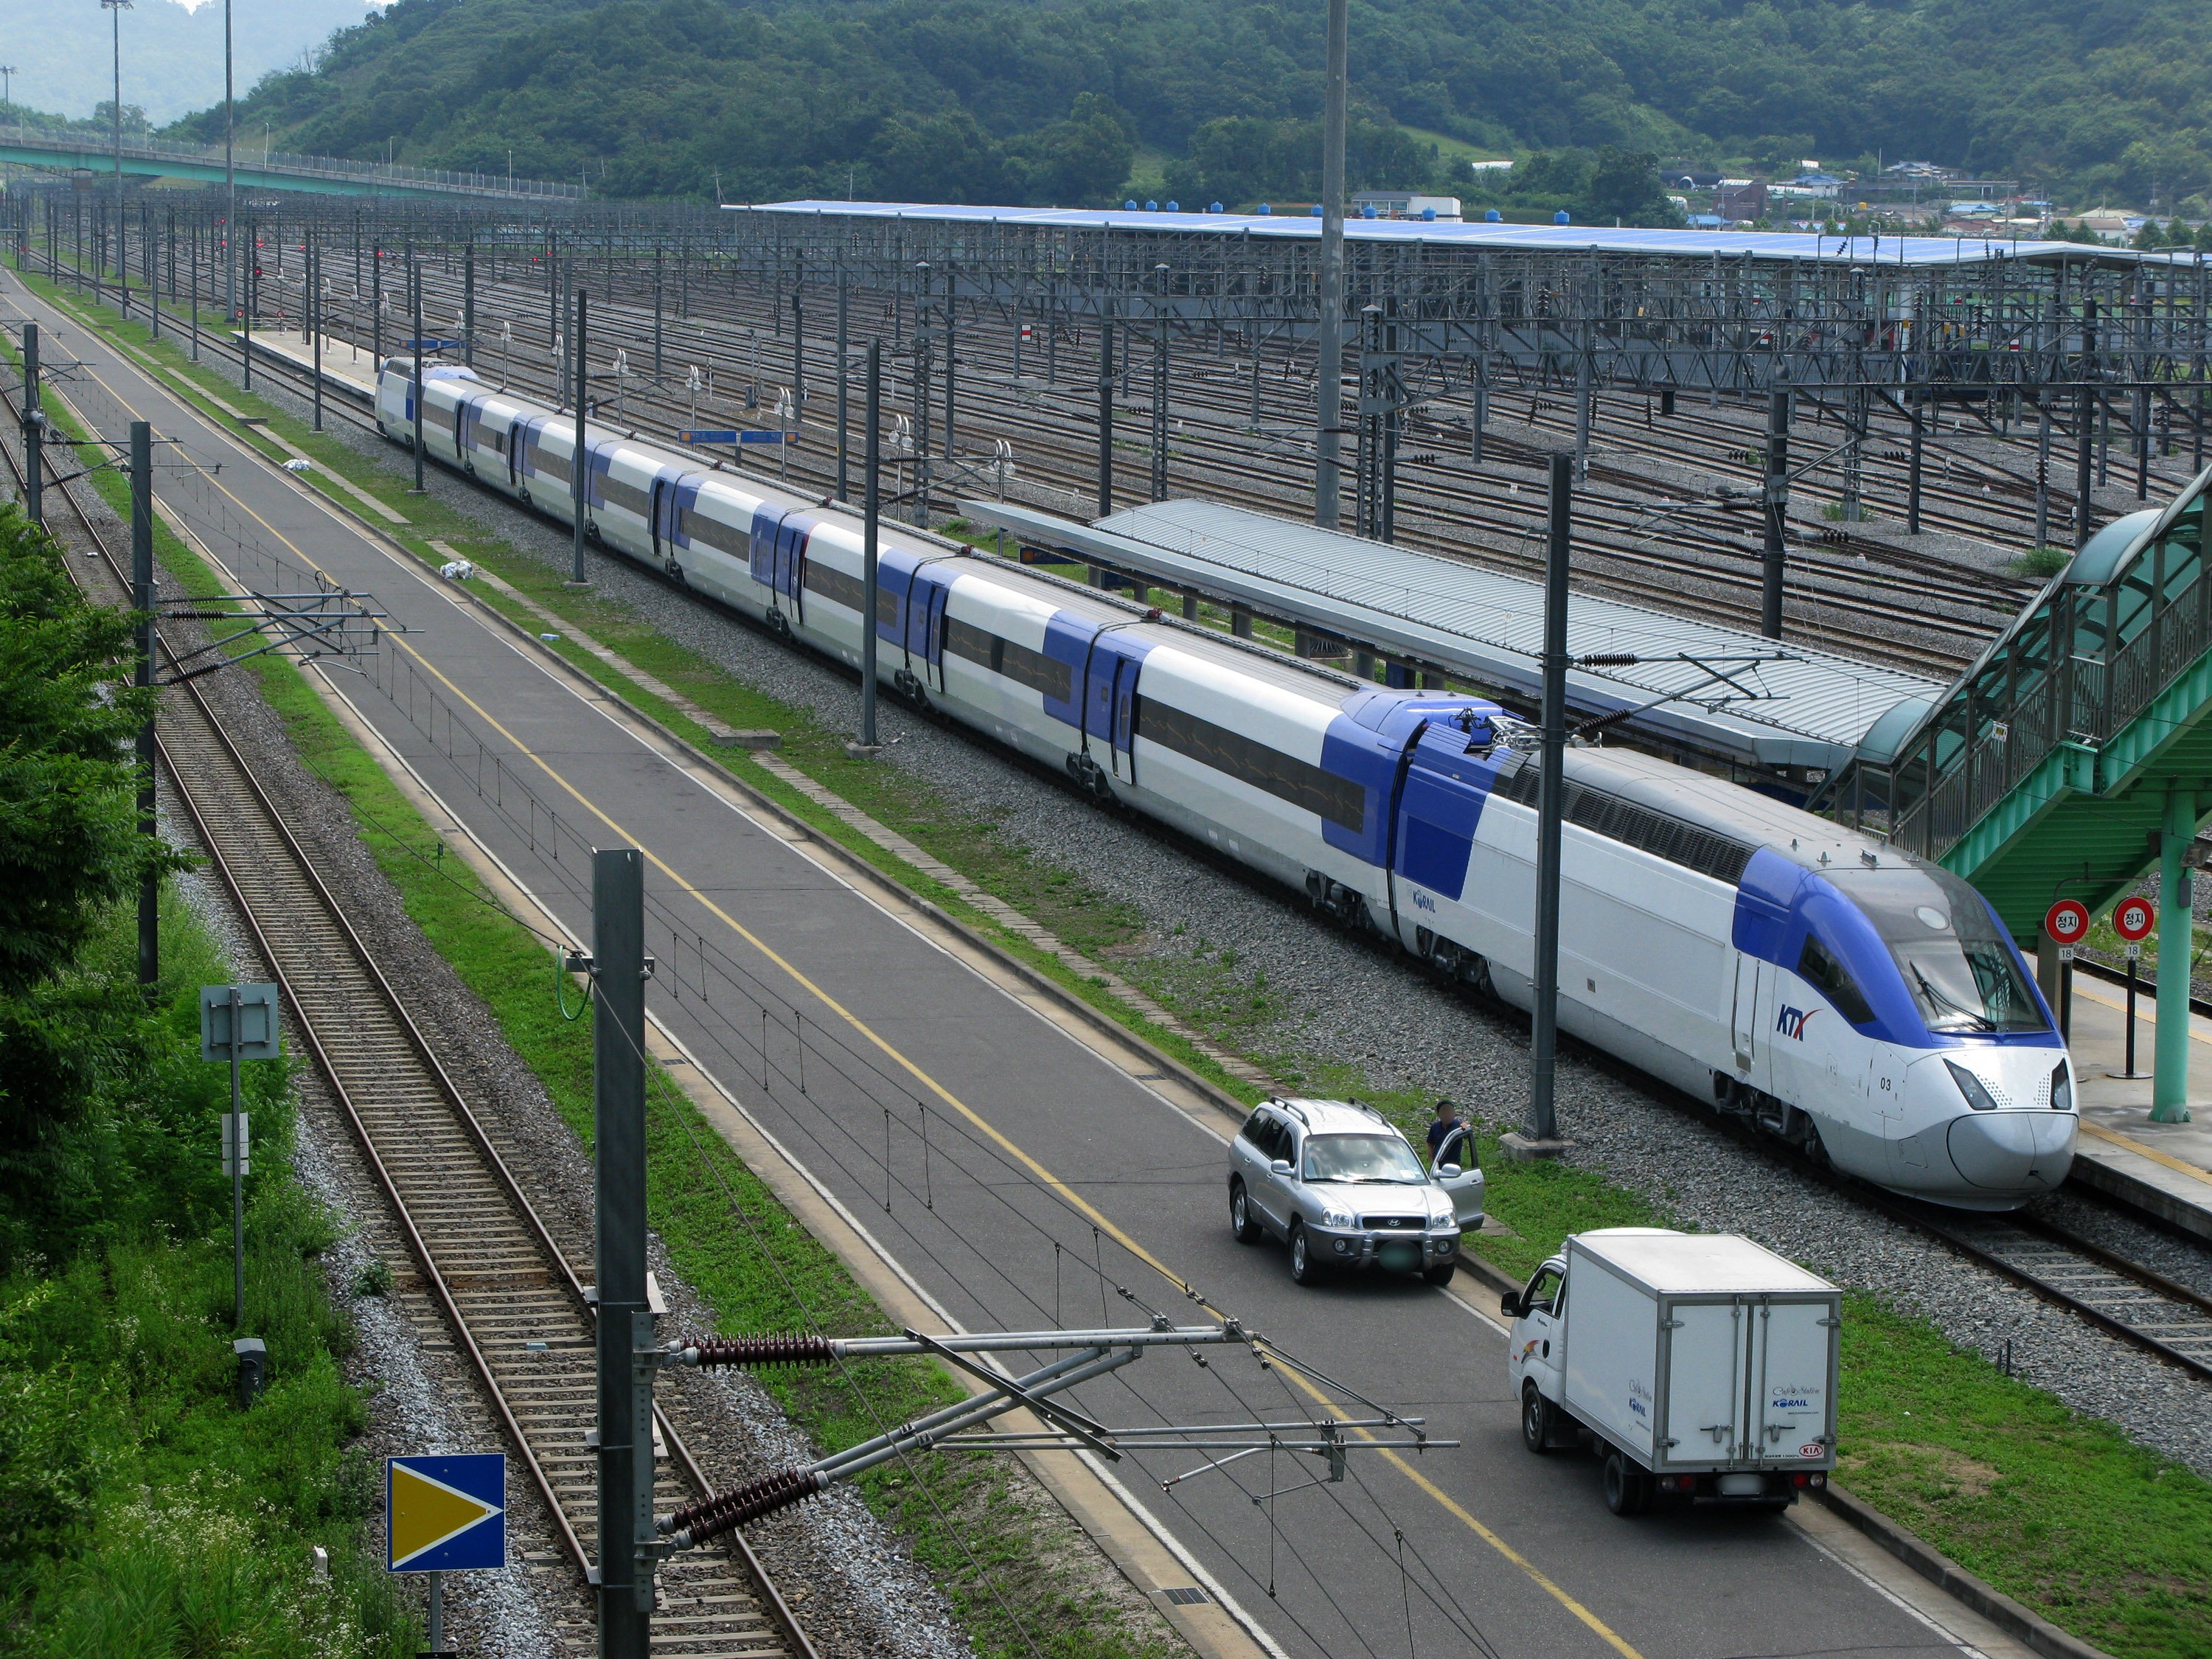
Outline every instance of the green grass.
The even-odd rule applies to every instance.
[[[2190,1470],[2136,1447],[2111,1425],[2072,1412],[2051,1395],[2002,1372],[1923,1320],[1869,1295],[1846,1296],[1840,1376],[1838,1477],[1851,1491],[1981,1577],[2075,1634],[2124,1659],[2193,1659],[2212,1650],[2212,1486]],[[1512,1276],[1524,1276],[1559,1248],[1566,1234],[1595,1227],[1674,1224],[1663,1210],[1561,1163],[1506,1164],[1488,1136],[1484,1141],[1490,1210],[1519,1237],[1478,1236],[1474,1247]]]
[[[491,1006],[502,1033],[545,1085],[556,1108],[588,1148],[592,1136],[592,1027],[560,1012],[550,951],[504,911],[331,713],[291,660],[271,654],[247,663],[305,763],[349,800],[363,842],[431,944]],[[947,1595],[979,1653],[1044,1652],[1060,1659],[1158,1655],[1168,1650],[1158,1629],[1132,1629],[1113,1603],[1055,1564],[1086,1549],[1066,1518],[1023,1504],[1000,1459],[939,1456],[884,1467],[860,1482],[869,1503],[896,1526]],[[889,1334],[896,1328],[840,1261],[792,1217],[679,1093],[658,1088],[648,1109],[649,1218],[679,1269],[731,1332],[817,1328],[842,1334]],[[951,1377],[931,1362],[869,1361],[844,1370],[769,1372],[760,1379],[818,1445],[835,1450],[962,1396]],[[623,638],[623,612],[598,605],[608,642],[638,646],[641,665],[676,678],[690,660],[646,635]],[[215,575],[165,531],[156,551],[193,592],[213,591]],[[760,723],[763,708],[726,696],[718,711],[736,723]],[[845,762],[864,783],[896,784],[891,771]],[[559,593],[556,579],[533,597]]]
[[[169,1218],[119,1229],[66,1261],[33,1264],[0,1281],[0,1648],[21,1655],[182,1659],[220,1654],[256,1659],[327,1653],[402,1659],[419,1646],[413,1620],[374,1554],[368,1524],[380,1501],[374,1462],[349,1446],[364,1426],[363,1397],[339,1375],[350,1331],[326,1292],[317,1257],[332,1240],[331,1218],[290,1176],[292,1109],[280,1064],[247,1067],[256,1173],[247,1181],[247,1330],[267,1342],[270,1385],[250,1413],[235,1405],[228,1188],[216,1166],[213,1113],[227,1108],[223,1070],[198,1060],[198,985],[229,980],[230,969],[191,909],[167,895],[152,1072],[118,1131],[131,1154],[113,1163],[152,1188],[142,1200]],[[136,913],[118,910],[78,980],[135,999]],[[330,1551],[331,1582],[311,1581],[308,1546]]]
[[[2201,1586],[2212,1580],[2212,1487],[1951,1344],[1925,1322],[1864,1297],[1852,1297],[1846,1322],[1843,1466],[1849,1482],[1934,1544],[2063,1626],[2130,1659],[2166,1659],[2212,1650],[2212,1609]],[[736,726],[770,726],[785,732],[787,759],[1088,951],[1110,951],[1137,940],[1141,919],[1097,889],[1042,863],[981,817],[890,769],[845,760],[839,732],[737,684],[615,605],[560,588],[558,574],[512,552],[453,514],[453,531],[430,530]],[[575,1121],[588,1070],[576,1028],[547,1033],[550,969],[530,945],[509,957],[440,933],[475,925],[454,917],[483,907],[452,903],[452,889],[394,845],[378,853],[416,912],[496,1009],[502,1024]],[[685,1125],[734,1170],[737,1164],[690,1119],[655,1119],[672,1162],[692,1159],[692,1176],[656,1175],[655,1216],[707,1294],[770,1325],[796,1317],[780,1280],[750,1257],[690,1142]],[[1556,1163],[1507,1164],[1487,1140],[1490,1209],[1516,1237],[1483,1236],[1476,1247],[1509,1273],[1528,1272],[1571,1231],[1606,1225],[1665,1224],[1657,1209],[1589,1172]],[[1117,968],[1211,1037],[1241,1053],[1275,1041],[1281,1007],[1232,953],[1194,939],[1189,953],[1129,957]],[[1255,1096],[1182,1041],[1156,1029],[855,834],[747,760],[728,757],[732,772],[1247,1100]],[[1252,1055],[1310,1091],[1370,1098],[1416,1134],[1433,1103],[1425,1097],[1370,1090],[1358,1067],[1296,1049]],[[426,857],[435,842],[356,750],[362,769],[356,808],[398,824]],[[785,1396],[802,1421],[823,1435],[866,1431],[830,1399],[792,1390]],[[346,452],[331,462],[410,514],[444,511],[398,493],[396,480]],[[703,738],[682,716],[579,651],[570,659],[688,735]],[[832,1308],[856,1291],[832,1265],[804,1281]],[[871,1491],[872,1502],[916,1510],[921,1498],[885,1481]],[[925,1516],[915,1536],[925,1561],[952,1541]],[[300,441],[297,426],[276,415],[270,424]]]

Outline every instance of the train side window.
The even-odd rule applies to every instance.
[[[1796,969],[1799,975],[1820,992],[1849,1022],[1857,1026],[1871,1023],[1874,1018],[1871,1007],[1845,967],[1820,940],[1808,933]]]

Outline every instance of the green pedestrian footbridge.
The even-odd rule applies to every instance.
[[[1940,697],[1902,703],[1871,727],[1850,763],[1831,777],[1818,804],[1968,879],[1987,896],[2017,939],[2035,939],[2046,994],[2057,989],[2058,953],[2042,926],[2053,901],[2071,897],[2100,915],[2154,867],[2160,870],[2159,938],[2192,942],[2188,859],[2199,823],[2212,811],[2212,570],[2208,570],[2211,470],[2164,507],[2134,512],[2103,527]],[[2186,1121],[2191,948],[2159,953],[2154,1121]]]
[[[234,149],[231,170],[240,189],[421,199],[527,199],[574,204],[585,198],[582,185],[322,156]],[[0,128],[0,161],[36,167],[112,179],[118,167],[118,148],[112,137],[88,130],[56,130],[19,125]],[[120,144],[120,169],[127,179],[160,177],[221,185],[226,179],[226,161],[221,146],[198,146],[126,133]]]

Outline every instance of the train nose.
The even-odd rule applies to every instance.
[[[1978,1112],[1953,1118],[1947,1134],[1947,1151],[1956,1171],[1969,1185],[1981,1189],[2027,1194],[2056,1189],[2067,1176],[2074,1154],[2078,1121],[2071,1113],[2047,1110]]]

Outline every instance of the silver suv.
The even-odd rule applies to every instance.
[[[1443,1286],[1454,1277],[1462,1231],[1481,1225],[1485,1188],[1471,1126],[1460,1125],[1439,1145],[1434,1170],[1425,1170],[1403,1134],[1377,1111],[1360,1103],[1323,1100],[1270,1100],[1256,1109],[1231,1144],[1228,1182],[1231,1230],[1240,1243],[1255,1243],[1271,1233],[1288,1243],[1291,1277],[1307,1285],[1338,1267],[1420,1272],[1429,1283]]]

